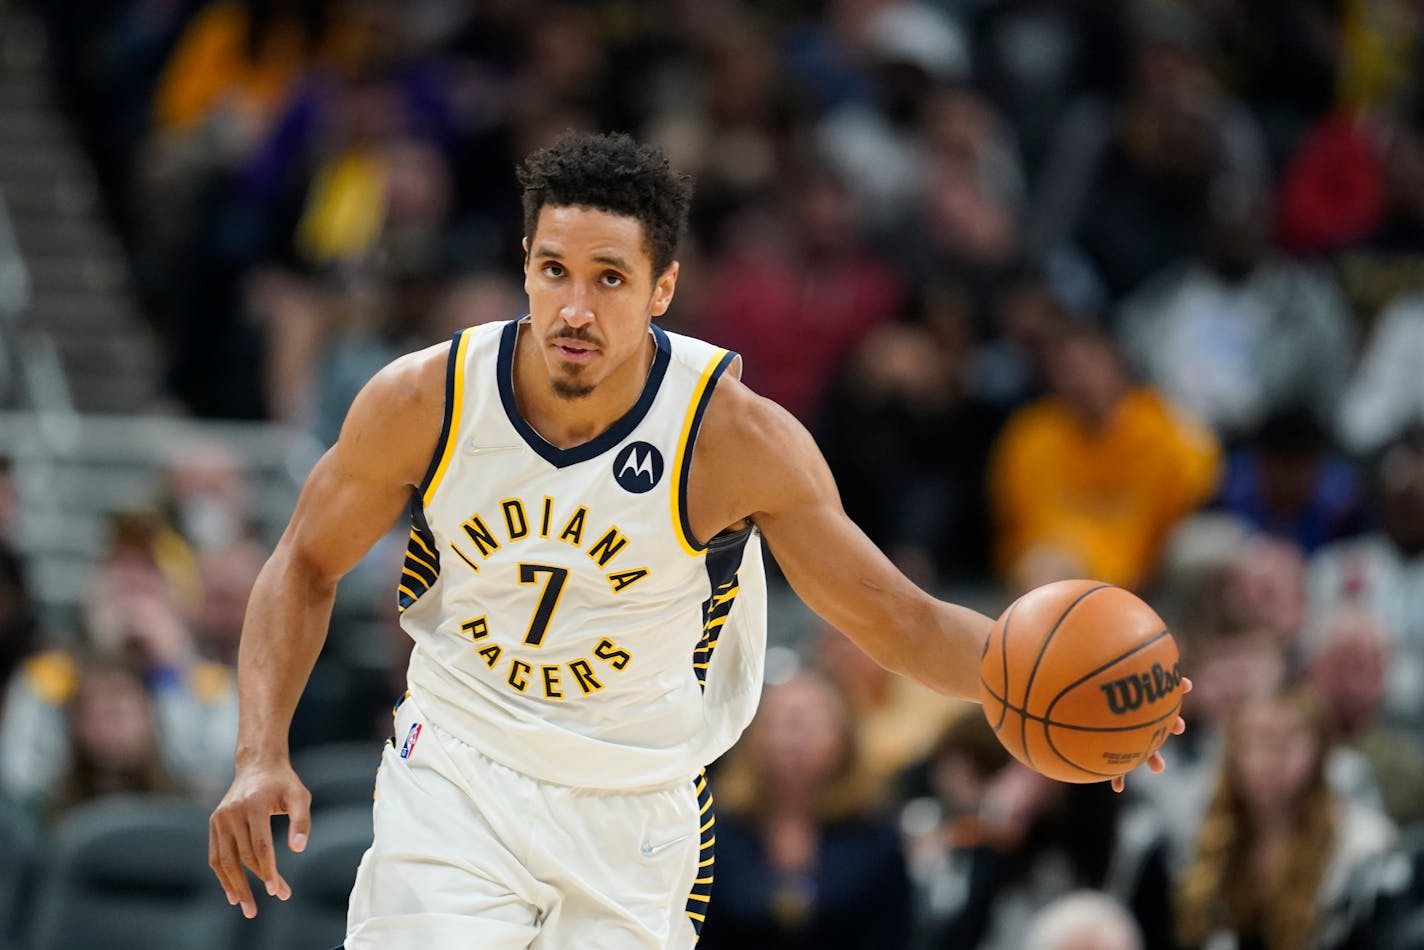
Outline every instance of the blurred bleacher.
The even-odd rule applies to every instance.
[[[73,130],[54,100],[44,70],[44,31],[28,14],[0,4],[0,190],[0,458],[9,460],[17,513],[15,543],[28,564],[31,587],[47,627],[73,631],[87,578],[108,543],[108,520],[112,515],[154,506],[164,467],[180,457],[185,446],[209,442],[226,445],[240,462],[254,493],[254,514],[263,538],[275,539],[291,510],[298,489],[322,448],[308,433],[275,424],[203,421],[176,414],[161,402],[158,342],[136,307],[117,240],[101,218],[95,175],[80,151]]]

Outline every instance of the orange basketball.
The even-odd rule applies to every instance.
[[[1110,779],[1134,768],[1165,741],[1178,716],[1181,698],[1179,656],[1174,639],[1154,610],[1129,591],[1093,580],[1066,580],[1043,585],[1019,597],[994,624],[980,661],[980,693],[986,717],[1003,745],[1021,762],[1040,773],[1064,782],[1087,783]]]

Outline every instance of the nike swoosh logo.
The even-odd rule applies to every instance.
[[[686,840],[691,837],[691,833],[687,833],[665,842],[654,844],[646,842],[642,845],[640,850],[643,855],[650,857]]]
[[[520,446],[516,444],[500,445],[478,445],[472,442],[467,444],[466,449],[466,454],[473,456],[514,450],[519,448]]]

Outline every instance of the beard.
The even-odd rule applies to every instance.
[[[556,379],[551,381],[551,388],[555,395],[561,399],[572,401],[585,398],[593,392],[595,387],[592,385]]]

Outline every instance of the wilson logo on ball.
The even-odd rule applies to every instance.
[[[1121,715],[1138,709],[1145,703],[1152,704],[1176,690],[1181,683],[1180,663],[1167,670],[1159,663],[1154,663],[1149,671],[1130,675],[1099,686],[1107,699],[1108,706],[1112,714]]]

